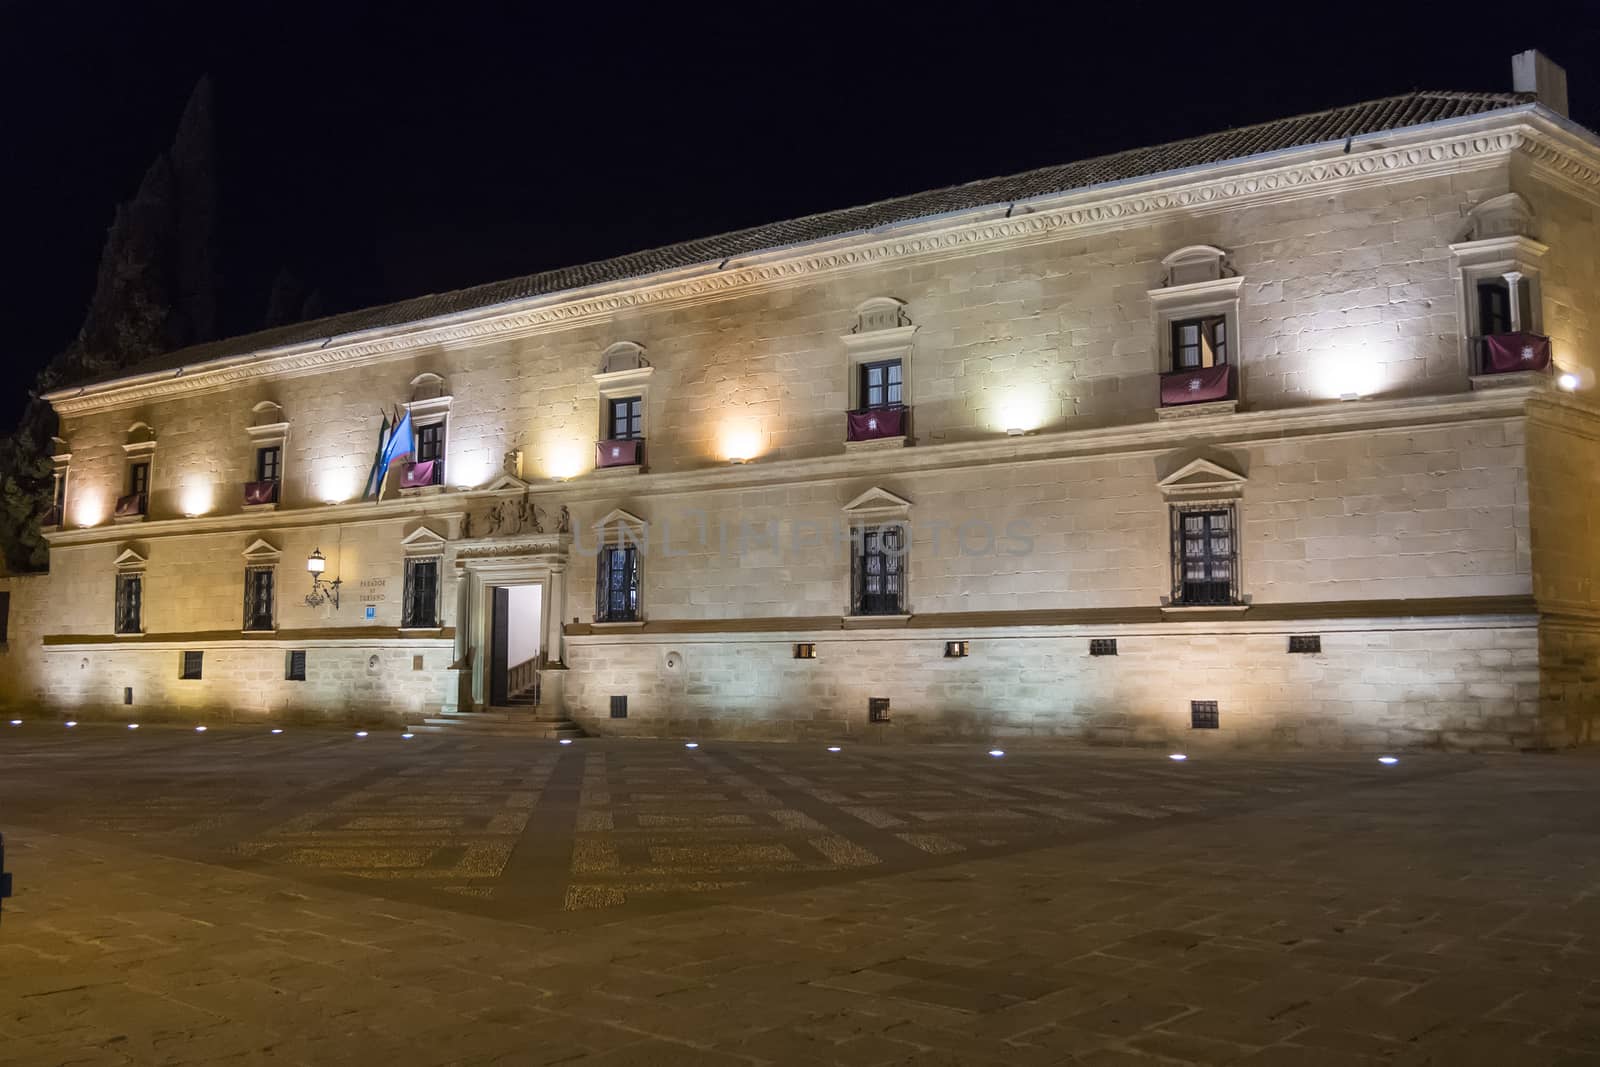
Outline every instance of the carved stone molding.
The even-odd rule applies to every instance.
[[[913,221],[900,228],[901,236],[882,239],[859,236],[823,239],[798,256],[790,249],[740,258],[747,264],[716,271],[706,267],[535,298],[509,311],[505,305],[459,313],[446,322],[408,324],[344,342],[315,341],[130,380],[49,393],[45,397],[62,415],[224,388],[244,381],[316,372],[334,366],[354,367],[410,353],[423,346],[460,344],[563,328],[607,319],[618,312],[658,305],[699,303],[740,291],[787,283],[802,277],[873,266],[902,258],[959,255],[987,243],[1048,241],[1068,232],[1109,228],[1174,213],[1188,214],[1315,195],[1334,185],[1375,184],[1485,165],[1516,150],[1595,197],[1600,182],[1600,149],[1549,123],[1552,137],[1528,124],[1529,113],[1517,112],[1515,125],[1490,129],[1330,157],[1320,148],[1316,157],[1248,173],[1209,178],[1152,176],[1143,191],[1079,190],[1039,200],[1037,210],[1000,219],[989,209],[974,209],[966,220]]]

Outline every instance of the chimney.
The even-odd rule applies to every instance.
[[[1528,50],[1512,56],[1513,91],[1534,94],[1538,103],[1563,116],[1569,115],[1566,70],[1536,50]]]

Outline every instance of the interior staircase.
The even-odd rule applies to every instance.
[[[423,719],[422,728],[432,731],[467,732],[561,739],[585,737],[583,730],[570,719],[539,704],[536,684],[511,695],[505,704],[491,706],[482,711],[462,710],[445,712]]]

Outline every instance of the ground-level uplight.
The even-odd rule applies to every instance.
[[[1168,759],[1175,761],[1184,761],[1187,759],[1187,755],[1182,753],[1174,753],[1169,755]]]
[[[1378,761],[1383,764],[1388,765],[1393,765],[1399,762],[1397,758],[1391,755],[1380,756]]]
[[[401,739],[412,739],[414,736],[414,734],[410,732],[405,732],[401,734]]]
[[[689,742],[684,745],[688,749],[697,749],[700,745],[696,742]]]
[[[568,738],[562,738],[564,739],[559,739],[558,743],[561,745],[569,745],[573,743],[572,739]]]
[[[71,728],[75,727],[79,724],[74,720],[70,720],[64,723],[64,727]]]
[[[201,732],[199,733],[207,732],[208,728],[204,725],[199,725],[195,727],[195,732]]]
[[[1005,754],[1004,750],[996,748],[989,750],[987,754],[992,757],[999,758],[1004,756]]]
[[[126,727],[130,730],[136,730],[140,728],[140,724],[136,723],[131,723]]]
[[[270,732],[273,734],[281,734],[284,732],[282,728],[272,728]]]
[[[17,727],[23,725],[23,720],[19,719],[10,720],[10,726]]]
[[[369,731],[361,730],[356,732],[355,736],[359,738],[364,738],[370,735],[368,732]]]
[[[831,753],[837,753],[841,751],[841,746],[828,746],[827,751]]]

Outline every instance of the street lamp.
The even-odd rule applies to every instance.
[[[339,606],[339,589],[342,581],[337,577],[330,582],[322,579],[326,564],[326,558],[317,547],[307,559],[307,571],[311,575],[313,584],[311,593],[306,596],[305,601],[308,606],[318,607],[330,599],[336,611]]]

